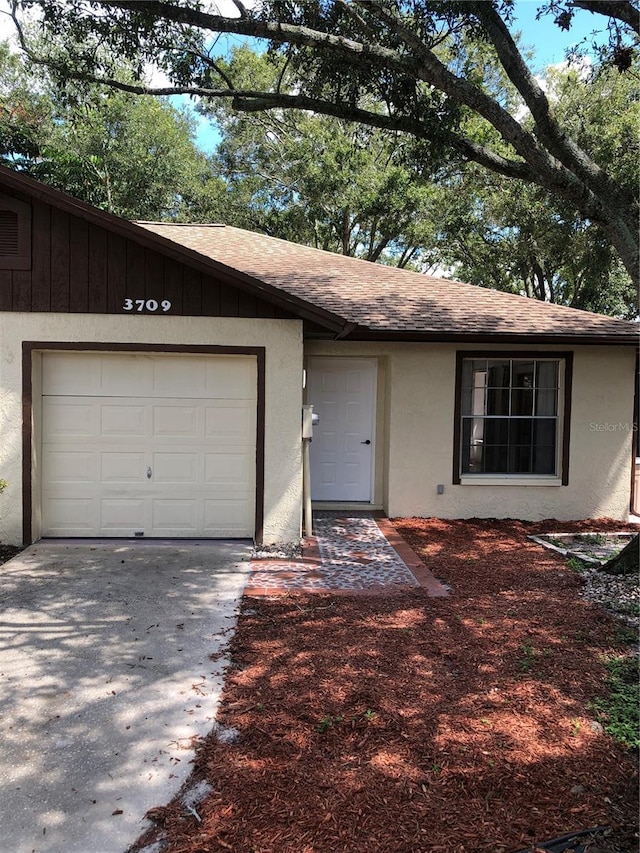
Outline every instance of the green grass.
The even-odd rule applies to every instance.
[[[573,571],[581,574],[585,571],[587,567],[585,562],[574,556],[567,557],[567,564],[569,568]]]
[[[640,749],[640,704],[639,661],[635,654],[608,658],[606,662],[608,673],[606,684],[608,688],[608,696],[594,701],[591,706],[597,713],[599,721],[607,732],[617,741],[628,749]]]

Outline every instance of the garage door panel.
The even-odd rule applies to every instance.
[[[195,452],[187,453],[164,452],[153,454],[153,484],[190,484],[197,485],[200,478],[200,470],[201,454]]]
[[[213,537],[231,536],[244,537],[253,535],[252,507],[248,498],[233,500],[204,500],[204,527],[205,535]]]
[[[96,478],[97,461],[94,453],[90,451],[74,450],[63,450],[53,449],[43,456],[43,476],[46,481],[53,484],[60,483],[92,484]]]
[[[205,364],[205,397],[219,399],[255,399],[256,393],[256,365],[254,360],[250,359],[225,358],[220,360],[222,366],[220,370],[217,365],[212,362]]]
[[[183,535],[196,536],[200,527],[199,520],[199,502],[194,500],[173,498],[171,499],[156,499],[152,501],[152,517],[151,524],[154,535]]]
[[[146,455],[142,451],[134,452],[108,451],[100,453],[101,465],[100,479],[103,484],[128,483],[140,483],[145,473],[145,463]]]
[[[247,483],[252,484],[253,479],[252,475],[253,471],[254,461],[248,453],[230,453],[207,453],[205,457],[205,484],[209,486],[223,485],[227,487],[235,487],[239,491],[247,492]]]
[[[100,504],[101,511],[100,515],[101,527],[101,532],[106,534],[131,536],[137,530],[144,531],[146,525],[145,522],[146,500],[142,498],[138,499],[128,499],[116,497],[101,499]]]
[[[86,498],[79,497],[72,499],[54,499],[49,502],[47,509],[47,514],[49,535],[70,536],[94,535],[94,531],[98,522],[98,514],[97,501]]]
[[[43,401],[43,429],[48,443],[69,438],[87,437],[93,439],[99,434],[98,415],[95,406],[90,403],[78,402],[76,403],[65,399],[61,401],[45,397]]]
[[[153,405],[153,432],[154,436],[173,437],[197,437],[202,431],[199,421],[199,407],[192,404],[174,405]]]
[[[225,442],[232,438],[236,444],[244,441],[248,441],[255,431],[255,406],[250,400],[242,403],[227,401],[220,401],[219,405],[206,407],[205,432],[205,437]]]
[[[143,355],[121,354],[113,354],[95,355],[96,363],[95,369],[99,379],[96,393],[103,396],[120,397],[138,397],[141,389],[151,387],[154,373],[153,361],[150,357]]]
[[[252,536],[254,531],[256,442],[256,359],[247,357],[187,357],[150,355],[76,354],[44,353],[43,362],[44,374],[42,464],[42,530],[44,536],[132,536],[139,532],[146,536]]]
[[[102,436],[124,436],[129,437],[133,436],[144,437],[149,433],[146,423],[146,407],[141,405],[134,405],[130,403],[101,405],[101,416],[100,420]]]
[[[152,396],[161,397],[182,397],[187,396],[201,398],[205,397],[205,367],[202,361],[189,358],[178,358],[154,361],[154,375],[152,389]]]
[[[42,362],[42,377],[43,395],[71,395],[78,396],[87,395],[92,396],[100,394],[100,381],[101,368],[99,356],[88,365],[86,361],[75,353],[58,352],[44,354]]]

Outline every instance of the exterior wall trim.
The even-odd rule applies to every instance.
[[[580,345],[587,346],[631,346],[638,348],[638,333],[611,334],[607,333],[583,333],[585,334],[533,332],[525,334],[472,332],[468,333],[439,331],[403,331],[391,329],[382,331],[365,329],[359,326],[356,330],[344,339],[350,341],[383,343],[388,342],[423,343],[446,343],[460,345],[506,345],[521,346],[525,344],[537,345],[568,346]],[[318,340],[317,336],[309,335],[308,340]],[[324,337],[327,341],[334,338]]]
[[[573,351],[542,351],[538,352],[534,350],[522,351],[501,350],[497,351],[481,350],[457,350],[456,355],[456,363],[453,444],[453,460],[452,485],[463,485],[460,469],[462,384],[462,370],[463,360],[471,358],[535,359],[536,357],[552,359],[559,359],[565,361],[563,404],[562,450],[561,455],[561,486],[569,486],[569,465],[573,361]]]
[[[265,348],[216,345],[197,345],[75,342],[43,341],[22,341],[22,465],[23,487],[23,541],[29,544],[32,540],[33,485],[32,469],[33,415],[33,384],[32,377],[34,353],[42,351],[64,351],[154,353],[160,354],[179,353],[183,354],[252,356],[256,358],[257,372],[256,464],[255,529],[254,537],[257,544],[262,543],[264,518],[265,464]]]

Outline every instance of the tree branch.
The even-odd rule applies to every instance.
[[[491,3],[477,2],[473,4],[474,12],[482,23],[491,39],[500,60],[509,78],[522,96],[536,124],[539,136],[546,144],[551,154],[572,171],[576,172],[585,182],[597,192],[608,193],[622,201],[619,188],[593,160],[566,135],[552,115],[547,97],[526,64],[504,22]]]
[[[374,42],[363,43],[303,26],[274,21],[262,21],[252,17],[247,19],[229,18],[204,12],[191,6],[178,6],[158,0],[96,0],[101,6],[145,13],[168,20],[213,31],[243,34],[309,47],[338,56],[348,64],[357,67],[364,58],[383,69],[391,70],[434,86],[457,102],[466,105],[486,119],[529,165],[531,175],[545,174],[547,188],[553,181],[559,186],[576,181],[570,171],[564,168],[503,108],[479,88],[449,71],[433,52],[408,30],[396,15],[392,14],[379,0],[358,0],[359,4],[395,30],[399,26],[402,37],[417,55],[408,57]],[[228,97],[227,93],[208,91],[200,87],[167,87],[140,92],[150,94],[192,94],[207,97]],[[268,108],[269,94],[256,98],[253,106],[245,102],[237,108],[245,110]],[[411,129],[393,124],[392,128],[402,129],[416,135],[420,123],[413,121]],[[476,7],[492,7],[488,2],[472,5],[481,19]],[[335,115],[326,107],[317,111]],[[96,80],[110,85],[114,82]],[[424,130],[417,135],[425,138]],[[361,121],[364,117],[351,119]]]
[[[572,6],[594,13],[604,15],[620,21],[630,27],[634,32],[640,36],[640,10],[627,0],[572,0]]]
[[[423,123],[409,117],[377,113],[341,103],[339,104],[298,94],[244,92],[239,90],[231,92],[218,91],[214,97],[233,97],[234,108],[247,113],[277,108],[291,108],[310,111],[376,127],[386,130],[405,132],[421,139],[431,139],[431,133]],[[535,175],[525,162],[505,158],[490,149],[463,136],[441,128],[439,132],[444,140],[467,158],[508,177],[535,182]]]
[[[394,95],[390,94],[388,112],[379,114],[353,105],[294,94],[233,90],[232,81],[221,76],[228,88],[215,89],[204,86],[175,86],[156,88],[128,83],[72,69],[54,61],[47,61],[27,51],[32,60],[56,69],[61,75],[141,94],[165,95],[187,94],[210,98],[233,98],[234,107],[247,112],[278,107],[309,110],[381,128],[409,133],[419,139],[439,138],[467,158],[499,174],[532,182],[575,206],[582,216],[599,224],[619,252],[629,272],[638,278],[637,222],[638,208],[636,200],[611,179],[568,137],[554,119],[548,101],[523,60],[505,24],[492,3],[485,0],[452,5],[462,24],[471,15],[483,26],[513,84],[525,100],[536,124],[536,133],[530,132],[481,87],[453,73],[401,14],[391,10],[405,7],[382,0],[352,0],[353,5],[367,14],[350,17],[360,28],[378,22],[379,37],[371,39],[365,31],[361,41],[310,26],[260,18],[239,0],[240,18],[207,13],[196,2],[179,4],[165,0],[91,0],[86,14],[105,19],[96,9],[129,12],[134,16],[132,34],[148,38],[147,51],[151,53],[154,43],[154,20],[213,33],[234,33],[310,50],[316,57],[337,60],[348,76],[351,69],[360,74],[363,64],[380,75],[380,86],[390,80],[411,95],[420,93],[427,86],[439,91],[454,104],[468,107],[490,124],[522,160],[507,159],[457,133],[423,120],[420,114],[394,114]],[[611,6],[618,21],[634,6],[630,3],[588,0],[573,0],[575,6],[602,13],[605,6]],[[172,52],[160,35],[160,49]],[[345,8],[346,0],[334,0],[334,4]],[[382,43],[387,36],[393,49]]]
[[[320,48],[340,56],[366,58],[374,63],[406,73],[411,73],[415,70],[412,62],[402,58],[398,53],[375,42],[364,43],[301,25],[269,20],[262,20],[252,16],[245,18],[232,18],[205,12],[194,6],[179,6],[157,0],[94,0],[102,7],[126,10],[137,13],[145,13],[154,17],[213,32],[235,34],[261,38],[281,44],[285,43],[314,48]]]
[[[240,17],[244,18],[248,18],[248,12],[241,0],[232,0],[233,4],[238,10]]]

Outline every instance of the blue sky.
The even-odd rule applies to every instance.
[[[594,28],[602,26],[598,19],[603,17],[580,11],[576,14],[570,32],[565,32],[553,23],[553,17],[549,15],[536,21],[536,12],[544,0],[516,0],[515,9],[515,22],[514,30],[519,29],[523,35],[521,41],[524,46],[534,49],[535,55],[532,65],[534,71],[539,74],[546,66],[564,61],[566,49],[575,45],[591,33]],[[211,153],[219,140],[216,130],[209,120],[198,119],[197,145],[206,152]]]
[[[553,16],[547,15],[536,21],[536,14],[542,0],[517,0],[515,7],[516,28],[522,31],[522,43],[528,47],[534,47],[535,53],[534,70],[540,71],[549,65],[563,61],[566,50],[580,42],[584,37],[588,37],[594,29],[602,29],[605,17],[578,10],[575,16],[570,30],[566,33],[553,23]]]

